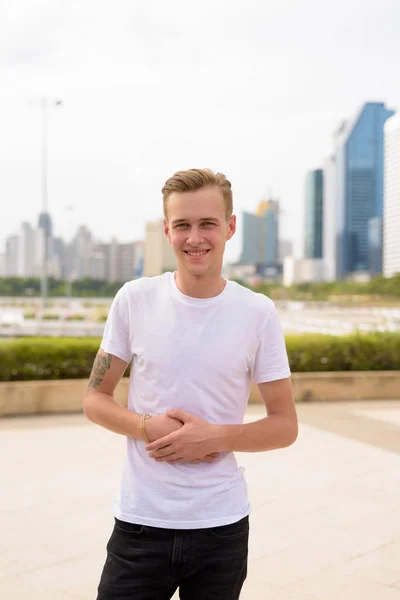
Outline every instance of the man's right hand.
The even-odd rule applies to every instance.
[[[180,429],[184,424],[180,421],[168,416],[165,414],[160,415],[154,415],[145,421],[145,425],[147,436],[150,443]],[[212,454],[190,461],[195,464],[202,462],[212,463],[220,455],[217,453],[212,453]]]

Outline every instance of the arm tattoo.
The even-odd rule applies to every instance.
[[[102,382],[105,375],[107,371],[111,365],[112,355],[108,354],[102,355],[98,353],[95,360],[89,382],[88,387],[91,388],[97,388]]]

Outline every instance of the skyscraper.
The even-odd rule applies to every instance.
[[[19,266],[20,243],[20,239],[18,235],[13,235],[6,238],[5,251],[6,275],[14,277],[19,276],[18,266]]]
[[[38,225],[39,229],[42,229],[44,233],[44,247],[45,259],[48,260],[50,255],[52,232],[52,223],[50,215],[48,212],[41,212],[39,215]]]
[[[135,272],[135,245],[133,241],[129,243],[122,243],[118,245],[117,252],[117,281],[124,282],[130,281],[134,278]]]
[[[134,266],[134,277],[142,277],[143,273],[144,251],[144,241],[137,241],[133,243],[135,248],[134,253],[134,257],[135,261]]]
[[[244,264],[254,264],[262,267],[277,266],[279,262],[279,203],[274,200],[262,200],[258,206],[255,214],[243,211],[243,232],[242,251],[240,262]]]
[[[323,253],[325,280],[332,281],[337,278],[336,253],[336,161],[335,156],[331,156],[324,161],[323,170],[324,199],[323,214]]]
[[[174,271],[176,268],[176,258],[171,246],[164,235],[163,226],[163,220],[146,223],[146,230],[144,247],[143,270],[143,275],[147,277],[160,275],[166,271]]]
[[[323,171],[320,169],[310,171],[307,175],[306,183],[305,218],[305,237],[304,235],[305,249],[304,254],[305,258],[322,258],[323,252]]]
[[[387,121],[385,128],[385,172],[384,195],[384,216],[383,223],[384,245],[383,269],[385,277],[391,277],[397,273],[400,273],[400,115],[396,115]]]
[[[371,219],[378,217],[382,219],[383,213],[384,125],[386,120],[395,113],[386,108],[383,103],[366,103],[353,119],[342,124],[336,134],[335,139],[336,150],[335,154],[336,164],[335,198],[336,278],[344,278],[353,273],[370,271],[369,255],[371,256],[369,241],[373,238],[377,228],[376,219],[370,223]],[[373,255],[376,262],[376,251]]]
[[[242,217],[242,251],[240,261],[241,263],[256,264],[262,263],[264,258],[264,247],[263,224],[262,219],[255,214],[243,210]]]

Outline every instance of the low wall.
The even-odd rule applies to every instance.
[[[296,373],[292,374],[292,378],[296,402],[315,401],[324,401],[394,399],[400,399],[400,371],[371,371],[369,372],[346,372]],[[14,382],[0,383],[0,417],[7,416],[75,412],[82,411],[82,401],[87,385],[87,380],[69,380]],[[123,378],[117,389],[116,397],[122,404],[126,404],[128,393],[128,378]],[[249,402],[254,403],[262,402],[257,386],[253,385]]]

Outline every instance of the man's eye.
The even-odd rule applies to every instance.
[[[214,226],[214,223],[212,222],[206,222],[202,224],[205,226],[209,226],[207,227]]]

